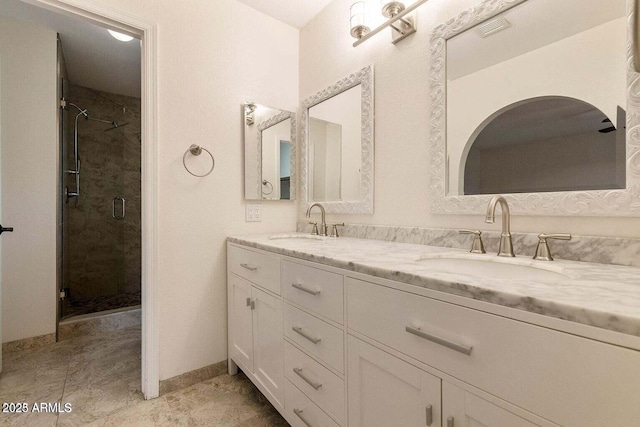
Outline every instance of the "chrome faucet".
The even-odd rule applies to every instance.
[[[310,216],[312,208],[316,206],[320,208],[321,214],[321,223],[318,235],[323,236],[327,236],[328,227],[327,226],[325,218],[326,213],[324,207],[319,203],[314,203],[307,209],[306,216],[308,218],[310,218]],[[314,234],[316,233],[311,233]]]
[[[490,200],[487,210],[485,221],[487,223],[495,223],[495,213],[496,205],[500,203],[502,219],[502,229],[498,254],[498,256],[511,257],[515,257],[510,230],[510,211],[506,199],[502,196],[495,196]]]

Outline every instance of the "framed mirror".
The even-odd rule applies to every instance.
[[[301,188],[303,200],[303,208],[307,209],[312,203],[321,202],[328,213],[347,213],[360,214],[373,213],[374,144],[373,133],[374,126],[373,95],[373,66],[368,66],[303,101],[302,106],[302,157]]]
[[[245,167],[245,200],[295,200],[296,150],[296,124],[295,113],[247,101],[242,107],[244,124]]]
[[[430,93],[432,102],[430,147],[431,153],[431,177],[429,189],[433,213],[482,214],[493,194],[505,194],[514,213],[532,215],[640,216],[640,142],[638,105],[640,96],[634,86],[638,74],[632,70],[633,2],[622,0],[515,0],[505,1],[483,0],[477,6],[434,28],[431,39]]]

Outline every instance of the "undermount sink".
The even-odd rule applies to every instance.
[[[535,261],[528,259],[504,258],[491,255],[465,255],[435,255],[417,259],[415,262],[425,266],[434,272],[475,276],[486,279],[535,280],[564,280],[571,279],[570,275],[564,273],[562,267],[540,263],[545,261]]]
[[[323,236],[307,234],[281,234],[277,235],[268,236],[270,240],[283,240],[304,241],[321,241],[326,240],[327,237]]]

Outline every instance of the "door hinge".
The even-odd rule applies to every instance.
[[[59,297],[62,301],[63,300],[67,297],[67,293],[66,289],[61,289],[59,293]]]
[[[64,109],[65,108],[67,107],[67,103],[65,99],[63,97],[60,101],[60,107]]]

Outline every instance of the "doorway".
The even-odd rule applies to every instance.
[[[104,29],[109,28],[140,37],[142,49],[140,54],[141,60],[142,87],[140,101],[140,144],[139,148],[141,161],[140,173],[141,191],[140,201],[141,233],[141,266],[140,270],[142,303],[142,390],[146,398],[158,397],[158,343],[156,324],[156,290],[154,285],[156,278],[156,216],[155,212],[156,200],[156,171],[157,157],[154,143],[156,132],[155,110],[156,102],[155,28],[153,24],[105,6],[91,4],[71,6],[65,2],[56,0],[27,0],[31,4],[74,19],[92,23]],[[50,300],[54,306],[58,303],[60,287],[56,287]],[[82,179],[82,166],[80,160],[80,167],[66,170],[80,170]],[[59,170],[62,171],[63,163],[59,158]],[[102,115],[97,114],[92,117],[103,120]],[[123,212],[120,204],[118,208],[118,216]],[[80,109],[88,109],[80,105]],[[71,165],[75,166],[75,158]],[[9,3],[3,2],[3,7]],[[109,120],[108,114],[104,120]],[[58,240],[58,245],[64,243]],[[7,253],[6,246],[3,254]],[[119,195],[115,197],[126,198]],[[40,266],[32,266],[36,269]]]

